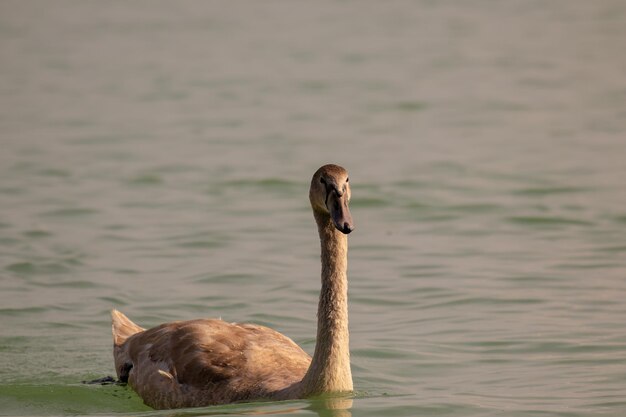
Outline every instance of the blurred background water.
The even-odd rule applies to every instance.
[[[626,411],[626,91],[626,3],[620,0],[397,1],[243,2],[150,1],[144,2],[57,1],[1,1],[0,15],[0,415],[157,415],[126,387],[81,385],[81,381],[113,374],[109,312],[115,306],[145,327],[176,319],[213,317],[271,325],[312,352],[319,281],[319,245],[307,198],[309,177],[322,163],[337,162],[350,170],[356,231],[350,235],[350,302],[352,363],[357,392],[350,411],[353,416],[475,415],[544,416],[624,415]],[[208,408],[178,415],[225,414],[333,415],[315,400]]]

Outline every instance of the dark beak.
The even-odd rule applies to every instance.
[[[354,227],[350,211],[349,211],[346,193],[339,195],[337,191],[333,189],[328,196],[326,204],[335,227],[344,234],[348,234],[354,230]]]

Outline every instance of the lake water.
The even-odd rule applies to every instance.
[[[577,0],[421,1],[217,2],[2,1],[0,8],[0,415],[173,415],[150,410],[128,387],[83,385],[81,381],[113,374],[109,310],[117,307],[145,327],[172,320],[212,317],[266,324],[292,337],[309,352],[313,352],[319,284],[319,245],[307,195],[310,176],[322,163],[338,163],[350,170],[356,231],[350,235],[350,325],[355,397],[337,407],[313,400],[181,410],[174,415],[239,415],[243,414],[389,416],[581,416],[626,415],[626,2]]]

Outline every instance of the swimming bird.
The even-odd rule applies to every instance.
[[[350,365],[347,294],[347,267],[348,235],[354,228],[348,205],[351,195],[348,172],[338,165],[328,164],[318,169],[312,177],[309,196],[321,243],[321,290],[319,300],[316,344],[312,358],[288,337],[267,327],[254,324],[229,323],[218,319],[205,319],[171,322],[146,330],[134,323],[119,311],[112,309],[113,352],[116,372],[120,381],[127,382],[148,405],[157,409],[192,407],[262,400],[276,400],[299,399],[326,393],[345,393],[354,390]]]

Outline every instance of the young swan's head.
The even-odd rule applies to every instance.
[[[309,196],[312,207],[315,212],[329,215],[335,227],[344,234],[348,234],[355,229],[348,206],[351,194],[348,173],[343,167],[336,165],[330,164],[323,166],[317,170],[312,179],[310,189]]]

